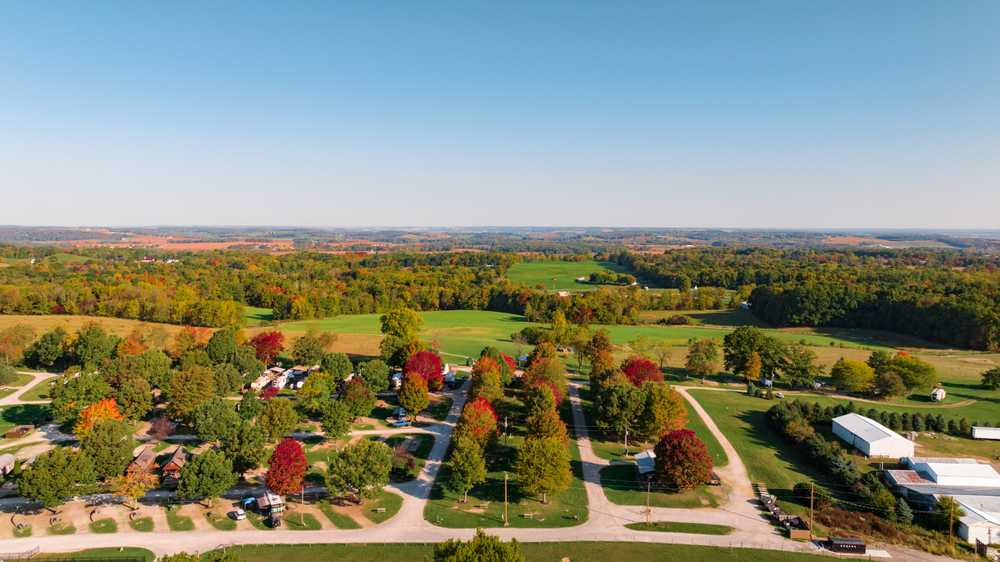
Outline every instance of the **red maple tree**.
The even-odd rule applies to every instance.
[[[678,429],[665,434],[655,447],[656,461],[656,474],[659,481],[663,483],[675,486],[681,490],[690,489],[710,482],[712,477],[712,461],[705,445],[691,429]]]
[[[269,461],[269,467],[266,477],[267,488],[280,495],[287,495],[302,492],[304,477],[308,468],[308,463],[301,444],[293,438],[285,438],[276,447]]]
[[[440,356],[433,351],[423,350],[415,353],[409,357],[404,366],[404,372],[418,374],[427,381],[429,389],[433,391],[441,390],[444,380],[442,370],[442,362]]]
[[[633,357],[626,360],[622,365],[621,369],[630,382],[636,386],[641,386],[644,382],[651,381],[661,382],[664,380],[663,375],[656,363],[642,357]]]
[[[249,342],[254,349],[258,359],[266,364],[272,363],[277,355],[284,349],[284,344],[285,338],[283,333],[278,331],[271,331],[257,334]]]
[[[268,386],[260,393],[259,398],[263,400],[268,400],[278,395],[280,391],[279,387],[273,386]]]
[[[517,365],[515,359],[509,355],[505,354],[501,354],[501,357],[512,375],[517,369]]]

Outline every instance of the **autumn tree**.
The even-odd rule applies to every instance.
[[[520,489],[527,495],[540,495],[543,504],[548,504],[548,495],[558,493],[568,488],[572,480],[572,476],[568,449],[563,441],[553,438],[531,438],[524,441],[518,451],[515,466],[515,471]]]
[[[209,508],[215,499],[221,496],[236,484],[238,478],[233,468],[233,463],[224,453],[214,450],[209,450],[194,456],[182,467],[178,484],[177,495],[182,498],[192,500],[205,500]]]
[[[455,438],[453,448],[448,465],[450,469],[448,477],[444,482],[445,489],[452,493],[463,496],[463,502],[468,502],[468,492],[477,484],[485,482],[487,474],[484,456],[482,449],[477,442],[467,437],[463,436]]]
[[[833,384],[842,391],[849,392],[864,392],[870,389],[874,381],[875,376],[874,371],[870,366],[863,362],[841,358],[833,366],[830,373]]]
[[[663,382],[663,375],[658,366],[651,361],[643,357],[631,357],[624,362],[621,367],[622,372],[632,384],[638,387],[643,385],[646,381]]]
[[[86,407],[80,414],[74,426],[74,433],[80,438],[84,438],[94,426],[99,422],[105,420],[120,420],[124,419],[118,408],[116,401],[110,398],[106,398],[98,401]]]
[[[497,414],[488,401],[481,397],[466,403],[454,431],[456,437],[466,437],[476,442],[481,448],[485,448],[490,441],[495,437],[497,429]]]
[[[671,431],[684,427],[687,420],[687,411],[682,397],[667,384],[660,382],[647,382],[642,386],[641,390],[644,395],[644,404],[637,428],[640,434],[648,439],[655,439]]]
[[[740,326],[724,337],[724,364],[726,369],[734,373],[743,374],[747,380],[759,380],[761,374],[771,378],[782,369],[785,358],[784,348],[780,341],[768,335],[758,328],[751,326]],[[754,377],[748,374],[751,357],[755,352],[758,356],[760,368]]]
[[[429,395],[427,381],[423,377],[418,374],[412,373],[405,375],[401,386],[397,394],[400,404],[407,412],[413,421],[417,415],[429,406]]]
[[[275,330],[256,334],[249,342],[255,352],[257,359],[261,361],[266,365],[272,364],[277,356],[284,350],[285,337],[283,333]]]
[[[363,379],[356,377],[345,384],[341,399],[349,408],[354,418],[365,416],[370,414],[375,405],[375,396],[367,387]]]
[[[296,394],[296,406],[303,415],[312,416],[317,415],[331,398],[337,388],[337,384],[332,375],[324,371],[319,371],[308,376],[302,386]]]
[[[540,384],[548,385],[552,390],[557,405],[561,404],[566,395],[568,386],[565,368],[561,361],[557,358],[540,358],[533,361],[525,373],[525,385],[529,387],[536,386]]]
[[[422,350],[415,353],[408,358],[403,369],[404,373],[416,373],[423,377],[427,381],[429,390],[436,391],[440,390],[443,386],[442,362],[440,356],[435,352],[428,350]]]
[[[119,341],[115,353],[118,356],[136,356],[145,352],[148,348],[142,335],[137,329],[133,329],[126,337]]]
[[[556,410],[548,410],[528,417],[526,421],[526,429],[528,434],[536,438],[554,438],[564,443],[568,441],[569,437],[565,424]]]
[[[335,494],[354,493],[363,498],[371,498],[388,483],[392,464],[392,451],[385,443],[363,439],[353,444],[347,445],[329,456],[326,478],[327,487]]]
[[[13,365],[17,363],[24,357],[25,351],[35,338],[35,330],[26,324],[16,324],[0,331],[0,365]]]
[[[473,366],[472,375],[472,379],[471,396],[482,397],[491,402],[498,400],[503,396],[503,384],[500,372],[500,368],[496,361],[489,357],[485,356],[478,359]]]
[[[133,509],[138,509],[138,500],[144,496],[149,490],[154,489],[159,485],[159,478],[154,472],[148,471],[138,467],[129,466],[126,470],[124,475],[120,475],[113,478],[110,483],[110,488],[115,495],[126,498],[126,504]]]
[[[656,461],[656,474],[659,481],[676,487],[681,490],[687,490],[710,482],[712,477],[712,461],[705,445],[690,429],[677,429],[664,435],[655,447]]]
[[[308,463],[303,448],[299,442],[291,438],[285,438],[278,444],[269,460],[269,467],[266,477],[267,488],[280,495],[288,495],[301,492],[303,488],[304,477],[308,468]]]
[[[168,410],[173,418],[188,420],[198,406],[207,401],[215,394],[215,377],[211,368],[196,366],[176,373],[172,378],[167,394],[168,402]]]
[[[751,352],[750,356],[745,366],[744,373],[745,380],[748,382],[752,382],[759,381],[761,377],[762,362],[761,357],[758,352]]]
[[[715,341],[708,339],[691,339],[688,343],[688,352],[685,365],[686,370],[691,374],[703,378],[716,372],[718,367],[718,349]]]
[[[53,416],[56,421],[62,423],[75,423],[80,412],[92,404],[108,397],[112,394],[112,389],[97,373],[80,373],[78,374],[65,374],[57,379],[52,385],[50,392]]]
[[[529,417],[549,411],[554,411],[556,407],[555,399],[551,387],[544,385],[540,385],[527,389],[524,395],[524,409],[527,416]]]

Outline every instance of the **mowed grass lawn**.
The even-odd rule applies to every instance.
[[[17,405],[7,406],[0,408],[0,435],[17,425],[28,425],[26,424],[39,425],[48,422],[51,418],[49,405],[27,404],[29,405]]]
[[[819,562],[829,557],[792,552],[686,545],[631,542],[556,542],[552,543],[519,543],[527,562],[550,562],[567,559],[577,562],[606,562],[611,559],[632,562],[659,562],[665,560],[674,560],[686,562]],[[433,556],[433,544],[335,544],[313,545],[276,545],[264,544],[231,548],[243,562],[270,562],[274,560],[285,562],[359,562],[411,560],[426,560]],[[841,560],[858,560],[845,558],[837,558]]]
[[[623,271],[618,265],[610,262],[600,262],[592,260],[584,261],[558,261],[526,262],[516,263],[508,269],[506,277],[512,282],[531,287],[542,287],[547,290],[552,291],[564,290],[569,291],[583,291],[592,290],[600,286],[583,283],[579,283],[575,280],[580,277],[588,277],[592,273],[612,271]]]
[[[432,311],[420,313],[423,323],[421,338],[426,342],[437,342],[445,354],[461,357],[477,357],[483,346],[492,345],[509,354],[528,349],[519,347],[511,341],[511,335],[529,326],[545,326],[529,322],[521,315],[488,311],[455,310],[451,311]],[[290,337],[295,337],[311,330],[332,332],[339,335],[335,346],[338,350],[350,353],[376,355],[380,338],[380,314],[338,316],[327,319],[282,323],[274,325]],[[727,326],[697,325],[689,326],[645,325],[592,325],[592,330],[606,329],[615,344],[625,344],[641,336],[656,340],[664,340],[678,347],[674,361],[680,362],[689,338],[712,339],[719,341],[734,328]],[[767,329],[768,333],[783,341],[790,342],[804,341],[806,344],[825,348],[842,346],[847,349],[869,346],[880,347],[874,341],[860,336],[848,338],[843,335],[836,337],[800,330],[795,331]]]

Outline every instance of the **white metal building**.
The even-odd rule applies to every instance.
[[[910,457],[914,456],[914,443],[882,425],[874,420],[855,413],[851,413],[832,419],[832,432],[844,441],[869,457],[889,457],[893,458]]]
[[[957,531],[960,537],[969,543],[974,545],[977,539],[986,544],[995,544],[1000,543],[1000,497],[994,496],[952,496],[962,507],[966,515],[960,518]]]
[[[634,457],[639,475],[642,477],[651,476],[655,470],[656,456],[654,450],[650,449],[637,454]]]
[[[979,439],[1000,440],[1000,427],[996,428],[992,427],[972,427],[972,435],[973,439]]]

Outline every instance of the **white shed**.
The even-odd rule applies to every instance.
[[[882,425],[874,420],[855,413],[851,413],[833,419],[832,428],[834,434],[869,457],[889,457],[893,458],[910,457],[914,456],[914,443]]]
[[[960,518],[957,531],[959,536],[970,544],[974,545],[977,539],[985,544],[995,544],[1000,543],[1000,497],[994,496],[952,496],[961,506],[966,515]]]
[[[996,428],[992,427],[972,427],[972,438],[975,439],[1000,440],[1000,427]]]
[[[946,398],[947,394],[944,389],[939,387],[932,390],[930,394],[932,401],[938,402],[942,401]]]

